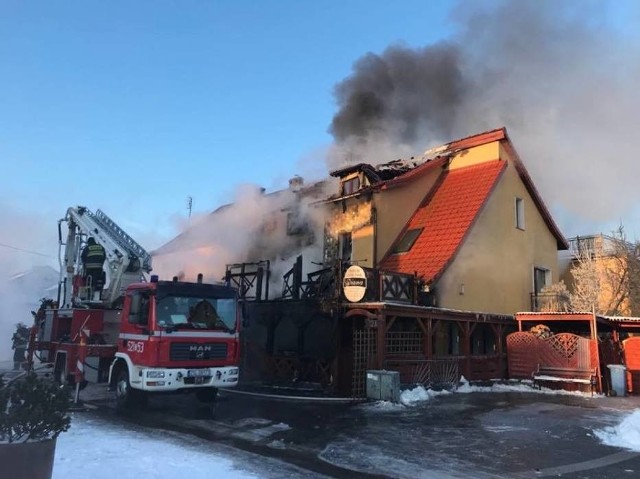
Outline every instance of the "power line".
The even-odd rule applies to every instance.
[[[50,258],[52,256],[38,252],[17,247],[1,243],[0,242],[0,247],[3,247],[26,253]]]

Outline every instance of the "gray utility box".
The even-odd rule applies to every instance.
[[[374,370],[366,371],[366,386],[367,398],[369,399],[399,402],[400,398],[400,377],[398,371]]]

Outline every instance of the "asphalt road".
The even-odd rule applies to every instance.
[[[145,427],[164,428],[195,435],[205,440],[217,441],[241,449],[281,460],[322,476],[341,478],[370,477],[415,478],[527,478],[550,477],[581,478],[615,478],[640,476],[640,454],[604,445],[594,436],[594,430],[619,423],[624,416],[640,406],[640,398],[621,398],[564,396],[529,393],[498,392],[445,395],[410,407],[380,403],[354,404],[322,404],[267,400],[229,392],[222,394],[214,410],[198,403],[194,397],[187,395],[172,395],[153,398],[145,408],[123,415],[115,412],[113,400],[101,388],[84,390],[82,395],[86,402],[97,407],[93,413],[135,423]]]
[[[208,441],[213,441],[295,465],[316,477],[329,477],[350,479],[379,477],[402,478],[533,478],[548,477],[608,479],[640,477],[640,453],[603,445],[594,434],[594,430],[617,424],[635,409],[640,409],[640,397],[591,397],[508,392],[456,393],[438,397],[409,407],[384,403],[348,404],[325,404],[270,400],[229,392],[222,393],[214,408],[202,405],[191,395],[170,395],[153,397],[146,407],[123,414],[116,411],[113,398],[104,385],[91,385],[79,394],[87,409],[86,414],[96,414],[113,421],[187,433]]]

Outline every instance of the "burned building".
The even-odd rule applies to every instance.
[[[549,284],[558,278],[557,251],[568,247],[503,128],[452,142],[430,150],[421,156],[377,165],[362,163],[332,171],[332,179],[309,186],[294,178],[287,194],[294,200],[265,214],[250,256],[227,264],[225,280],[238,288],[244,300],[243,377],[244,384],[317,387],[328,393],[358,397],[364,394],[366,369],[398,369],[404,383],[454,382],[461,374],[470,379],[489,379],[507,376],[505,336],[516,329],[512,314],[530,308],[531,295],[539,281]],[[275,250],[261,245],[280,245]]]

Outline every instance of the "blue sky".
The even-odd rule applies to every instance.
[[[390,43],[420,44],[433,41],[446,32],[447,2],[430,5],[422,1],[406,2],[403,9],[382,2],[373,10],[368,2],[333,3],[311,2],[123,2],[68,1],[64,2],[0,2],[0,136],[0,158],[4,171],[0,196],[20,205],[23,210],[45,211],[52,215],[52,231],[68,206],[80,204],[105,210],[118,221],[134,223],[164,234],[171,225],[162,223],[172,214],[186,213],[186,196],[193,195],[195,211],[208,210],[225,200],[240,182],[256,183],[271,189],[284,186],[293,173],[318,169],[304,163],[331,140],[327,129],[335,109],[332,86],[348,74],[354,60],[369,50],[381,50]]]
[[[417,48],[454,35],[456,27],[451,21],[457,2],[437,1],[373,2],[369,1],[325,2],[108,1],[20,2],[0,0],[0,209],[0,242],[55,253],[57,235],[55,223],[69,206],[80,204],[103,209],[149,249],[158,246],[175,232],[176,218],[186,216],[186,198],[194,197],[194,213],[208,211],[229,199],[239,184],[254,183],[271,190],[284,187],[292,175],[317,176],[326,171],[320,151],[332,142],[327,129],[336,110],[332,87],[351,73],[354,61],[369,51],[380,52],[395,42]],[[9,230],[18,217],[24,223],[21,230],[47,237],[33,245]],[[610,21],[619,22],[621,30],[632,28],[623,8],[613,8]]]

